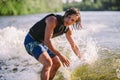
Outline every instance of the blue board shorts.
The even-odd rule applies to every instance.
[[[29,32],[25,38],[24,43],[25,48],[28,53],[29,54],[34,57],[36,57],[34,58],[38,60],[39,56],[44,52],[47,52],[51,58],[55,57],[55,54],[50,51],[47,46],[43,43],[41,43],[33,39],[31,35],[30,36]]]

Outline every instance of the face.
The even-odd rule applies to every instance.
[[[68,15],[68,16],[64,18],[64,26],[68,26],[73,24],[77,21],[79,17],[77,15],[73,14],[72,15]]]

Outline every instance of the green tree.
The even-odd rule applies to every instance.
[[[39,13],[54,12],[62,11],[62,7],[63,9],[62,5],[62,1],[60,0],[0,0],[0,15],[15,15],[28,14]]]
[[[67,10],[65,9],[72,7],[76,7],[80,9],[81,10],[117,10],[115,11],[120,10],[120,4],[119,6],[120,0],[91,0],[93,1],[89,0],[83,0],[82,2],[78,2],[66,3],[63,5],[63,10]]]

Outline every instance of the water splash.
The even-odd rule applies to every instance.
[[[0,60],[9,60],[5,63],[10,67],[4,66],[1,67],[5,68],[5,67],[9,68],[9,70],[16,68],[16,65],[18,65],[18,72],[16,74],[12,75],[11,80],[15,80],[15,75],[16,77],[18,73],[19,74],[22,76],[23,73],[19,72],[22,70],[26,70],[24,72],[26,73],[28,70],[28,74],[30,70],[31,69],[33,69],[32,66],[36,65],[37,61],[33,58],[27,54],[26,53],[26,52],[23,45],[24,38],[27,32],[27,31],[22,29],[18,29],[14,27],[5,27],[7,28],[0,29]],[[63,68],[63,66],[60,70],[60,73],[61,71],[63,75],[66,80],[70,80],[70,76],[73,70],[77,67],[87,62],[88,63],[90,64],[94,62],[97,58],[97,51],[96,44],[95,40],[91,37],[87,29],[82,29],[84,30],[77,31],[73,31],[73,37],[78,45],[81,51],[84,55],[83,57],[85,61],[84,62],[77,58],[73,52],[68,42],[65,38],[65,36],[63,36],[53,39],[54,41],[54,43],[59,50],[70,59],[71,63],[70,67],[68,68]],[[38,70],[34,71],[35,70],[31,70],[35,73],[35,74],[29,74],[30,75],[36,75],[36,71],[40,71],[40,68],[43,66],[39,65],[41,66],[36,66],[36,69]],[[9,75],[9,77],[14,73],[9,72],[11,73],[4,73],[4,75],[2,76],[8,77]],[[32,79],[36,79],[34,76]],[[12,64],[11,66],[9,65]],[[15,66],[12,66],[13,65]]]
[[[74,29],[73,34],[73,36],[80,49],[81,53],[83,53],[83,57],[84,61],[85,62],[89,64],[93,63],[96,59],[97,61],[97,56],[98,58],[97,53],[98,52],[96,43],[97,43],[94,38],[93,39],[91,35],[95,32],[91,32],[92,29],[90,27],[82,30],[75,31]],[[76,61],[78,61],[77,59]]]
[[[5,27],[7,28],[0,29],[0,57],[0,80],[2,79],[3,80],[14,80],[18,79],[23,80],[27,80],[29,79],[36,80],[40,78],[39,76],[41,75],[38,74],[41,69],[42,66],[33,58],[29,55],[27,53],[25,50],[24,46],[23,45],[24,38],[27,32],[27,31],[22,29],[18,29],[14,27],[10,26],[11,27]],[[25,76],[23,76],[27,74],[30,77]]]
[[[24,32],[21,30],[19,30],[13,27],[5,27],[7,28],[0,29],[0,45],[1,43],[0,48],[0,55],[1,55],[0,59],[3,59],[1,58],[5,59],[9,59],[9,58],[18,56],[22,53],[24,52],[21,51],[23,47],[21,44],[23,43],[23,37],[25,33],[26,32]],[[16,54],[17,53],[19,54]]]
[[[89,28],[91,27],[81,30],[74,30],[73,28],[73,37],[77,45],[78,45],[80,50],[83,55],[82,59],[84,60],[80,60],[74,53],[71,49],[70,44],[69,46],[67,39],[66,41],[65,36],[60,36],[62,37],[57,38],[54,40],[57,45],[56,45],[60,51],[62,51],[63,54],[68,56],[69,55],[68,59],[69,58],[71,63],[70,67],[66,68],[63,69],[63,68],[60,70],[63,74],[66,80],[70,80],[70,76],[73,70],[79,66],[80,66],[87,63],[87,64],[92,65],[92,63],[93,63],[97,60],[98,56],[97,51],[98,53],[98,49],[96,44],[97,44],[96,40],[94,38],[93,39],[91,35],[95,32],[97,31],[93,31],[93,33],[91,33],[93,29]],[[57,46],[59,45],[60,47]],[[97,27],[96,29],[98,29]]]

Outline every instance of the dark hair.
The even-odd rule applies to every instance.
[[[80,11],[79,9],[72,7],[74,8],[67,9],[65,12],[64,17],[68,17],[66,16],[74,14],[80,17],[78,19],[76,22],[76,24],[72,25],[78,27],[76,28],[81,27],[82,28],[81,22],[81,18]]]

